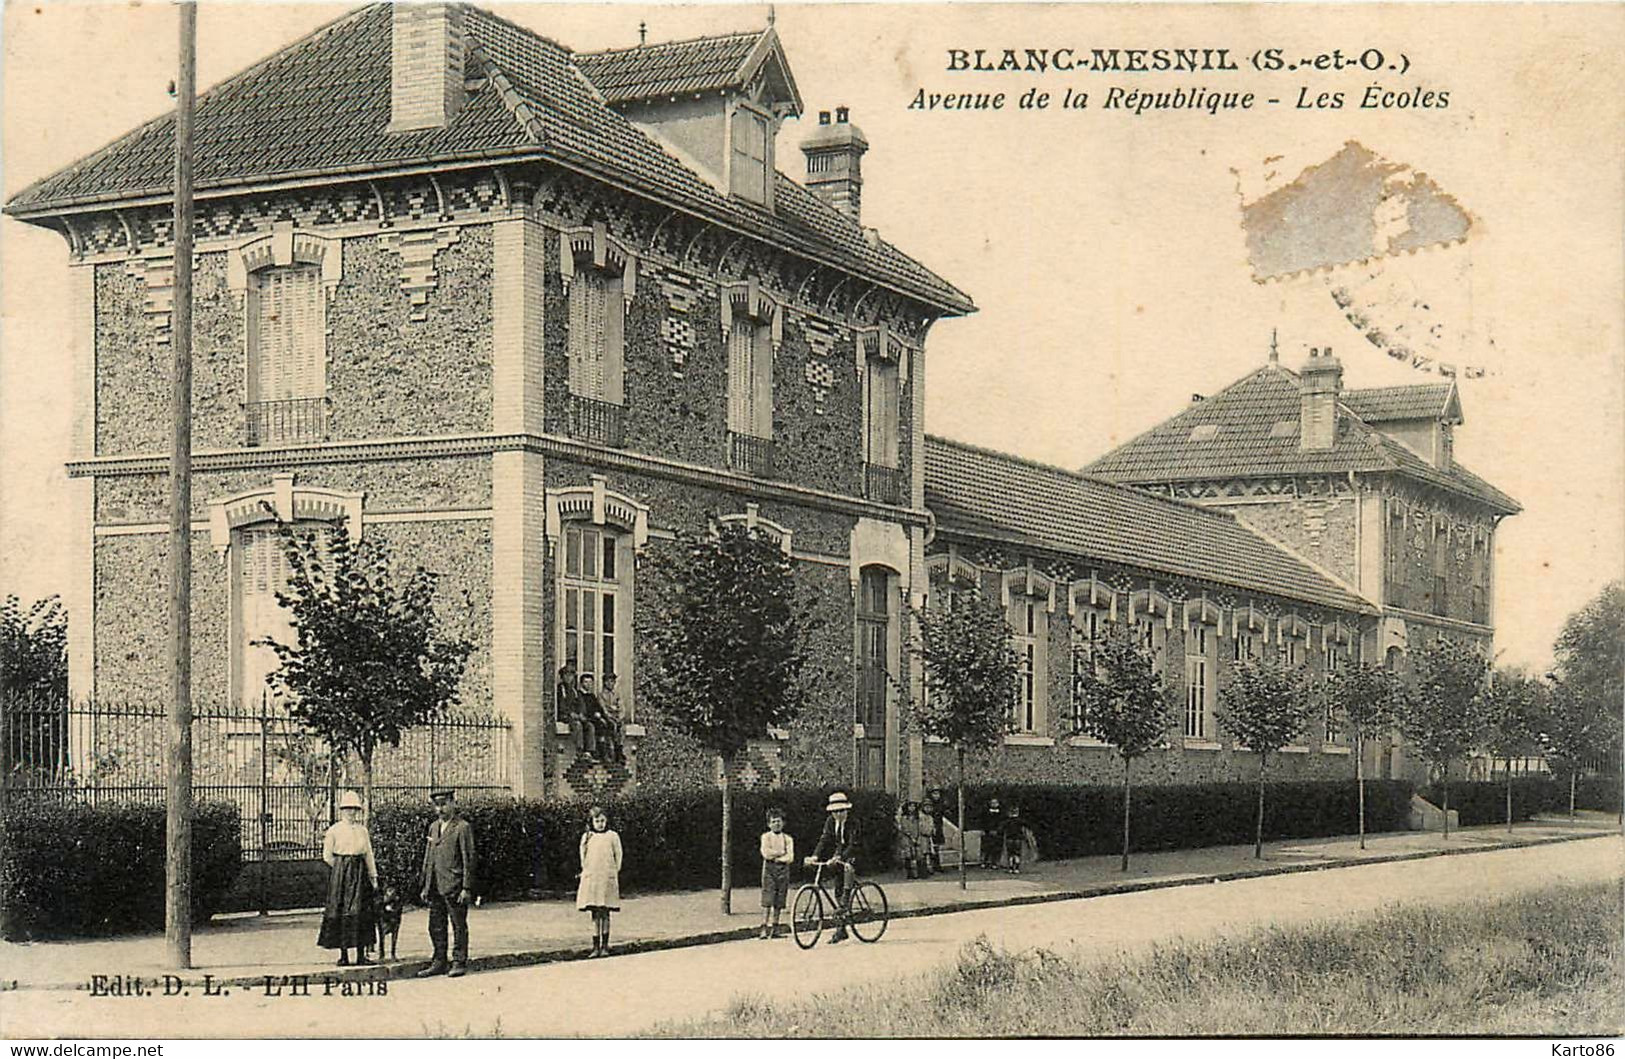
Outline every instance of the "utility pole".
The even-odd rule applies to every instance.
[[[173,239],[174,293],[171,333],[173,364],[171,396],[172,444],[169,479],[170,531],[169,548],[170,576],[169,610],[171,633],[172,675],[167,768],[168,780],[166,834],[166,944],[168,965],[178,970],[192,967],[192,734],[190,601],[191,597],[191,444],[193,253],[193,115],[195,99],[196,6],[194,0],[180,0],[179,7],[179,68],[175,86],[176,99]]]

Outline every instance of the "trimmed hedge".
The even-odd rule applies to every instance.
[[[1497,781],[1452,781],[1449,786],[1449,808],[1458,812],[1459,825],[1466,826],[1505,823],[1507,789],[1505,780]],[[1567,808],[1567,787],[1543,778],[1515,779],[1512,785],[1514,822],[1526,821],[1536,814]],[[1444,794],[1440,786],[1434,785],[1417,792],[1436,806],[1441,806]]]
[[[479,894],[492,899],[517,898],[536,891],[572,892],[577,879],[579,837],[584,829],[587,803],[525,800],[473,800],[459,805],[474,828],[479,864],[476,881]],[[612,828],[621,835],[624,857],[620,880],[623,892],[711,888],[720,885],[721,804],[718,792],[636,795],[604,802]],[[759,878],[758,841],[769,805],[783,808],[799,857],[810,854],[824,823],[827,790],[781,789],[768,791],[735,791],[732,798],[733,829],[731,845],[735,888],[755,888]],[[428,805],[389,804],[375,808],[370,824],[381,877],[402,889],[408,901],[418,897],[425,833],[434,813]],[[895,800],[881,791],[851,791],[860,842],[859,868],[866,873],[882,871],[892,866]]]
[[[104,935],[164,929],[166,810],[163,805],[92,805],[12,795],[0,824],[4,837],[0,874],[0,936],[7,940]],[[193,915],[200,922],[218,910],[241,867],[240,810],[233,804],[207,803],[196,806],[193,824]]]
[[[989,798],[997,797],[1004,808],[1019,806],[1024,824],[1033,831],[1041,856],[1047,859],[1104,855],[1122,851],[1122,789],[1116,786],[980,785],[966,788],[967,828],[981,828]],[[1252,843],[1256,825],[1256,783],[1235,782],[1185,785],[1149,785],[1134,788],[1131,798],[1131,850],[1142,852]],[[1353,834],[1358,830],[1358,789],[1354,781],[1297,781],[1266,784],[1265,840],[1324,837]],[[1406,830],[1412,786],[1405,782],[1368,780],[1366,786],[1367,832]],[[947,788],[950,809],[954,806],[952,788]]]
[[[1622,796],[1621,779],[1617,776],[1597,776],[1581,779],[1576,783],[1575,798],[1575,808],[1617,813],[1621,812]],[[1566,812],[1568,803],[1566,785],[1561,785],[1561,802],[1559,807]]]

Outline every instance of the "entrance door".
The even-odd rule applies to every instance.
[[[861,572],[857,613],[859,667],[855,717],[864,732],[857,740],[857,785],[867,787],[884,787],[887,734],[887,703],[889,698],[891,605],[889,571],[868,567]]]

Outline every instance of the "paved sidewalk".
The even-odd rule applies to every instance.
[[[955,872],[912,882],[896,875],[881,876],[894,917],[934,914],[1319,869],[1363,862],[1380,862],[1476,852],[1505,847],[1586,839],[1620,839],[1616,816],[1586,812],[1575,819],[1549,817],[1519,825],[1509,834],[1503,824],[1454,831],[1448,841],[1436,833],[1409,832],[1368,836],[1366,851],[1351,837],[1267,843],[1263,862],[1253,859],[1251,845],[1133,855],[1129,872],[1120,872],[1116,855],[1041,863],[1018,876],[972,868],[968,890],[960,891]],[[183,977],[200,983],[206,973],[221,982],[260,984],[266,976],[398,977],[416,972],[429,957],[425,910],[410,910],[403,918],[399,959],[374,967],[338,969],[315,944],[320,915],[310,912],[222,918],[200,927],[194,937],[194,968]],[[590,944],[590,921],[569,900],[488,903],[470,912],[472,971],[580,958]],[[749,936],[760,923],[756,887],[747,885],[735,890],[733,916],[721,915],[716,890],[625,896],[613,923],[615,947],[630,951],[703,944]],[[92,975],[132,975],[153,983],[165,973],[162,935],[141,935],[116,939],[0,944],[5,989],[87,989]]]

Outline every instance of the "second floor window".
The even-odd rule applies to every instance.
[[[898,363],[871,357],[868,363],[867,407],[865,411],[869,463],[888,468],[897,468],[899,460],[899,426],[901,394]]]
[[[292,441],[320,440],[325,434],[325,343],[320,266],[304,264],[263,269],[253,274],[249,290],[247,395],[248,443],[254,445]]]
[[[729,377],[728,430],[735,434],[764,439],[773,437],[773,355],[771,329],[767,324],[736,315],[728,339]]]
[[[603,270],[579,266],[570,284],[568,299],[569,319],[569,391],[572,396],[617,405],[623,402],[625,312],[621,276]]]

